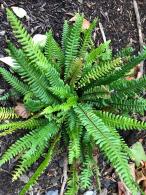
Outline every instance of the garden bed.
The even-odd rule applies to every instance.
[[[91,21],[98,16],[104,28],[104,30],[107,40],[111,39],[111,44],[113,51],[117,51],[122,48],[130,44],[138,51],[139,47],[138,32],[136,23],[136,19],[132,1],[122,0],[91,0],[89,1],[85,0],[81,1],[73,0],[41,0],[37,1],[29,0],[31,1],[16,0],[12,1],[10,0],[1,1],[0,16],[0,40],[1,44],[0,51],[0,57],[5,56],[6,38],[13,39],[12,32],[6,18],[4,7],[9,6],[7,7],[16,6],[21,7],[25,9],[30,19],[23,19],[24,24],[26,24],[29,32],[33,35],[39,33],[45,33],[48,29],[52,28],[55,36],[60,42],[60,36],[61,34],[63,21],[72,17],[77,12],[84,13],[86,18]],[[61,186],[61,181],[63,166],[64,153],[62,151],[60,155],[55,158],[55,159],[40,178],[37,185],[32,189],[30,194],[44,194],[51,189],[59,189]],[[12,183],[11,178],[11,173],[15,164],[16,160],[9,164],[5,165],[1,171],[0,169],[0,195],[13,195],[18,193],[24,184],[34,171],[38,164],[36,162],[28,172],[21,177],[21,180]],[[117,178],[115,175],[114,171],[110,166],[105,164],[103,157],[99,154],[99,161],[101,169],[101,180],[102,188],[106,188],[109,194],[117,193]],[[123,135],[128,145],[131,145],[142,138],[144,147],[146,150],[146,141],[144,141],[145,133],[130,132]],[[144,36],[146,38],[146,2],[140,1],[138,1]],[[19,132],[1,139],[0,146],[0,152],[3,153],[9,145],[15,141],[15,137],[19,135]],[[100,30],[97,25],[96,34],[96,43],[97,45],[103,41]],[[1,79],[0,88],[7,91],[10,87]],[[13,105],[15,104],[15,100],[11,100],[11,102],[1,102],[1,106]]]

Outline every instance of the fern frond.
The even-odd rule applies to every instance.
[[[103,122],[109,126],[110,126],[120,129],[124,130],[133,129],[140,129],[138,130],[146,129],[146,123],[142,121],[142,122],[135,119],[133,119],[129,117],[118,115],[116,115],[112,113],[108,112],[96,111],[96,115],[101,118],[102,118]]]
[[[51,86],[54,86],[65,87],[63,80],[61,79],[59,74],[54,67],[51,66],[51,65],[43,54],[38,46],[33,43],[32,39],[25,29],[21,23],[13,13],[13,12],[8,9],[7,10],[7,16],[10,23],[13,29],[14,35],[15,33],[16,38],[18,38],[18,42],[21,43],[22,48],[25,54],[29,60],[30,64],[32,65],[43,74],[50,83]]]
[[[99,79],[104,77],[108,74],[109,74],[114,70],[116,69],[114,68],[121,66],[122,64],[121,58],[117,58],[110,62],[106,62],[100,66],[101,65],[94,67],[96,68],[90,69],[92,70],[88,72],[85,76],[81,78],[78,84],[78,88],[82,88],[83,87],[87,84],[91,83],[93,81],[91,80],[96,80],[98,82]]]
[[[42,75],[40,71],[33,68],[32,66],[26,58],[26,57],[23,51],[19,49],[17,49],[10,41],[9,44],[9,48],[10,54],[15,60],[15,65],[13,69],[18,73],[25,82],[27,82],[30,87],[30,89],[36,96],[36,97],[40,99],[43,103],[50,104],[57,102],[57,99],[47,90],[49,85],[49,83],[44,76],[45,75]]]
[[[39,166],[35,172],[26,185],[25,185],[20,193],[20,195],[25,195],[26,193],[32,185],[36,183],[37,179],[39,178],[42,173],[46,168],[51,161],[53,156],[54,156],[54,150],[56,149],[56,145],[57,145],[60,138],[61,137],[57,135],[53,142],[52,143],[47,154],[46,155],[44,160]]]
[[[70,30],[68,22],[65,20],[64,22],[62,36],[62,41],[61,39],[62,47],[63,51],[65,52],[67,44],[67,42]]]
[[[0,72],[6,81],[17,91],[24,95],[27,93],[28,93],[29,89],[29,87],[19,80],[8,71],[5,69],[1,67],[0,68]]]
[[[109,75],[105,78],[101,79],[99,83],[98,84],[98,85],[102,84],[103,85],[111,83],[119,79],[120,78],[124,77],[126,73],[127,73],[133,68],[137,65],[141,63],[140,62],[144,61],[146,57],[146,49],[144,49],[140,54],[139,52],[138,56],[130,58],[130,60],[124,64],[124,65],[121,69],[114,71],[115,72]]]
[[[46,141],[45,143],[37,146],[37,151],[34,152],[34,150],[30,149],[24,153],[20,163],[15,169],[12,175],[13,176],[12,180],[14,181],[18,179],[23,173],[27,171],[29,167],[39,159],[43,153],[46,146]]]
[[[77,99],[75,96],[71,97],[67,100],[68,101],[60,105],[50,106],[46,107],[41,113],[40,115],[47,115],[57,111],[63,110],[64,111],[69,110],[72,106],[76,105],[77,101]]]
[[[124,182],[131,191],[132,193],[136,195],[139,190],[138,186],[135,184],[132,176],[129,169],[128,162],[124,157],[123,159],[123,152],[119,150],[119,148],[114,146],[116,145],[114,143],[115,139],[110,135],[110,132],[107,126],[105,126],[105,125],[100,118],[96,116],[90,107],[85,105],[84,106],[78,105],[79,106],[74,109],[78,116],[81,122],[85,127],[88,132],[93,138],[107,157],[115,168],[119,175],[123,180]]]
[[[84,33],[83,36],[83,41],[80,51],[80,55],[81,57],[85,57],[85,55],[87,52],[87,50],[91,42],[92,36],[92,32],[94,29],[96,25],[97,21],[97,19],[94,19],[92,23],[90,25],[89,29],[88,29],[84,32],[82,33]]]
[[[9,99],[10,95],[10,93],[8,92],[0,96],[0,101],[5,101]]]
[[[0,120],[10,119],[19,118],[19,116],[15,113],[14,108],[10,108],[0,107]]]
[[[54,39],[52,33],[52,31],[49,31],[47,34],[47,39],[45,47],[45,54],[47,58],[50,63],[54,64],[54,66],[59,73],[61,69],[60,70],[62,63],[63,65],[64,59],[64,55],[59,45]]]
[[[65,52],[65,80],[68,78],[68,72],[70,72],[70,68],[74,59],[77,57],[79,47],[80,39],[80,35],[82,27],[83,19],[83,17],[77,14],[76,18],[77,18],[72,29],[71,30],[70,35],[67,41],[67,44]]]
[[[101,44],[96,48],[91,51],[86,57],[85,59],[86,63],[85,62],[85,67],[91,67],[92,63],[97,61],[97,59],[101,57],[104,53],[106,53],[107,48],[109,47],[110,41],[108,41],[106,42]]]
[[[75,86],[75,85],[80,78],[82,73],[83,63],[81,58],[77,58],[73,63],[71,68],[70,69],[70,73],[68,73],[70,76],[70,86],[76,87]]]
[[[0,162],[0,166],[7,162],[8,161],[12,158],[24,151],[30,148],[35,144],[44,144],[44,142],[41,143],[42,140],[47,140],[57,133],[58,129],[58,128],[55,123],[51,122],[51,123],[34,130],[29,133],[28,134],[21,138],[13,144],[10,147],[4,154],[1,158]],[[36,142],[36,140],[41,140],[40,142]]]
[[[77,164],[75,160],[73,164],[72,163],[71,171],[72,173],[68,181],[68,187],[66,193],[65,191],[65,195],[77,195],[79,187],[78,183],[79,181],[79,176],[78,175]]]
[[[144,112],[146,109],[146,100],[142,98],[136,99],[122,99],[114,97],[113,97],[110,102],[109,104],[113,106],[111,107],[116,107],[114,108],[118,109],[122,111],[131,112],[137,112],[143,114],[144,114]]]
[[[133,97],[136,94],[134,93],[139,93],[143,91],[145,89],[146,85],[146,76],[143,76],[143,77],[139,79],[135,79],[130,81],[122,79],[117,81],[110,84],[110,88],[114,90],[113,96],[114,95],[115,95],[119,97],[123,95],[125,95]]]
[[[17,130],[20,129],[30,129],[30,130],[38,127],[45,124],[46,122],[46,120],[42,119],[36,119],[32,117],[32,118],[29,119],[25,121],[13,122],[8,123],[0,124],[0,131],[4,131],[2,132],[0,132],[0,137],[3,136],[10,134],[11,134]]]
[[[95,86],[97,87],[92,87],[88,89],[83,92],[83,97],[82,95],[81,99],[86,100],[92,100],[90,101],[101,98],[105,99],[109,99],[111,95],[111,91],[110,93],[109,88],[108,86]]]

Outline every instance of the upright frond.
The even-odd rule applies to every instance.
[[[83,17],[78,15],[77,13],[76,19],[77,18],[72,29],[71,30],[69,38],[68,37],[67,44],[65,54],[65,81],[68,77],[68,72],[70,72],[70,69],[73,61],[77,56],[79,47],[80,39],[80,35],[82,27]]]

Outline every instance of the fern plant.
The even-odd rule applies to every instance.
[[[98,146],[105,156],[115,169],[119,176],[124,182],[129,190],[135,195],[140,191],[139,187],[134,180],[131,174],[128,164],[128,160],[131,155],[130,150],[120,135],[118,131],[131,129],[142,130],[146,129],[146,124],[128,116],[132,112],[143,113],[146,107],[146,100],[139,97],[140,92],[146,87],[146,76],[136,80],[129,81],[124,79],[130,70],[146,58],[146,48],[136,56],[133,56],[131,48],[125,49],[113,56],[108,42],[102,44],[97,47],[93,44],[92,33],[96,25],[96,19],[92,22],[89,28],[85,30],[82,28],[83,22],[83,16],[78,14],[74,24],[69,24],[66,20],[63,29],[61,45],[54,40],[52,31],[48,31],[46,44],[43,48],[36,45],[22,24],[9,8],[7,11],[7,18],[10,23],[15,36],[20,44],[20,48],[15,47],[12,42],[8,41],[8,53],[13,58],[14,64],[10,71],[0,67],[0,73],[4,78],[21,97],[24,105],[30,114],[29,118],[21,120],[13,108],[0,108],[0,118],[2,122],[0,125],[0,136],[4,136],[25,129],[25,135],[16,140],[2,156],[0,160],[0,166],[19,155],[19,160],[18,165],[13,173],[13,180],[17,179],[43,155],[44,159],[28,182],[23,188],[19,195],[26,194],[30,187],[35,184],[39,177],[51,161],[54,155],[57,155],[57,148],[62,141],[68,152],[68,159],[70,170],[70,177],[68,181],[68,185],[65,195],[77,195],[79,188],[88,188],[91,184],[93,175],[98,177],[98,166],[93,155],[94,148]],[[9,123],[5,123],[5,119],[10,119]]]

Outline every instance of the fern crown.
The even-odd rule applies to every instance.
[[[26,129],[24,136],[19,138],[1,157],[0,162],[0,166],[19,155],[19,163],[13,173],[13,180],[17,179],[43,155],[44,159],[28,182],[21,191],[20,195],[26,194],[29,188],[36,183],[37,180],[51,161],[54,155],[57,154],[57,148],[63,141],[67,152],[70,171],[70,177],[68,181],[68,187],[66,191],[66,195],[74,195],[78,193],[79,188],[89,188],[92,176],[99,177],[98,167],[93,155],[94,148],[98,147],[103,153],[115,169],[119,176],[134,195],[140,190],[138,185],[134,181],[128,166],[128,160],[131,154],[129,148],[120,135],[118,131],[134,129],[141,130],[146,129],[146,123],[138,121],[128,115],[136,112],[142,114],[144,113],[146,106],[146,101],[139,97],[140,92],[145,88],[146,80],[145,76],[137,80],[126,80],[127,74],[138,64],[146,58],[146,48],[136,56],[133,56],[131,48],[124,49],[117,54],[113,55],[109,45],[110,41],[101,44],[97,47],[94,43],[92,38],[92,34],[97,22],[96,18],[91,24],[89,28],[84,31],[82,27],[84,19],[82,15],[77,14],[75,24],[71,24],[67,21],[64,22],[61,45],[54,39],[52,31],[47,32],[47,41],[43,48],[36,45],[21,23],[11,10],[7,9],[7,17],[20,46],[20,48],[15,47],[12,42],[8,41],[8,52],[14,61],[14,66],[10,72],[4,68],[0,67],[0,73],[4,78],[12,87],[20,97],[25,107],[30,114],[28,118],[22,121],[13,108],[0,108],[0,118],[2,122],[0,125],[0,136],[11,134],[19,130]],[[6,94],[0,100],[5,100],[9,98],[11,94]],[[4,119],[9,119],[10,123],[5,123]],[[81,170],[77,169],[80,163]],[[16,72],[14,76],[11,72]]]

